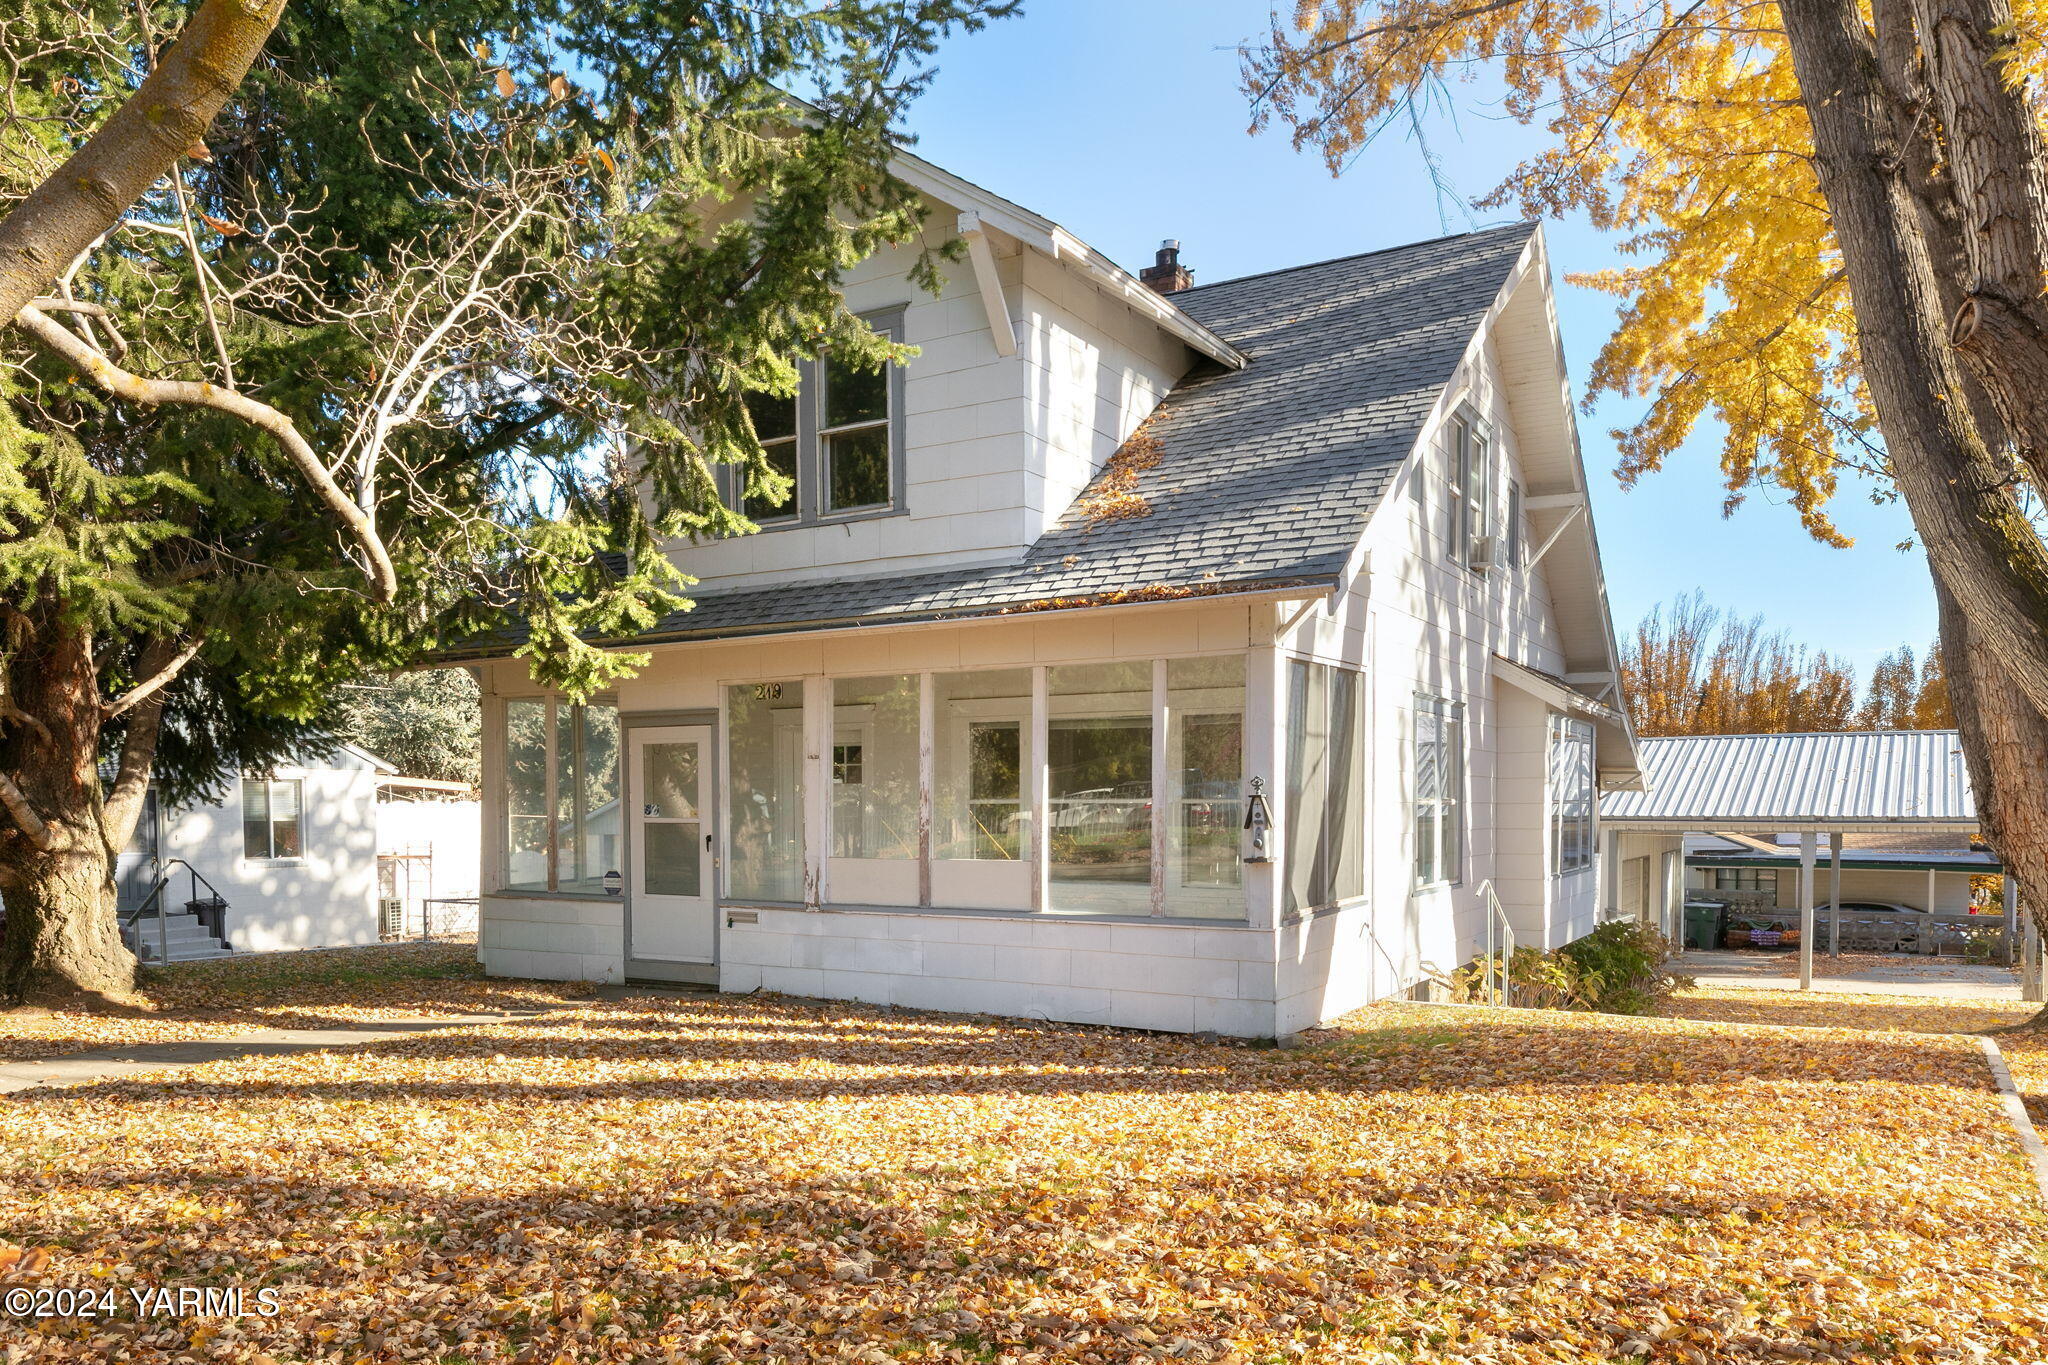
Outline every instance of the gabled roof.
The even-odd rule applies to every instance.
[[[1307,597],[1336,588],[1362,535],[1479,328],[1517,267],[1536,228],[1520,224],[1200,286],[1171,296],[1179,308],[1249,358],[1241,370],[1201,361],[1170,393],[1144,432],[1157,442],[1158,463],[1136,470],[1131,491],[1150,511],[1116,521],[1090,516],[1121,465],[1113,458],[1074,505],[1020,560],[999,565],[703,593],[692,611],[672,615],[632,641],[642,644],[858,624],[885,624],[1089,603],[1270,591]]]
[[[1819,832],[1882,827],[1975,828],[1977,817],[1964,758],[1955,730],[1688,736],[1638,740],[1649,790],[1612,792],[1601,800],[1600,820],[1613,827],[1698,832],[1815,830]]]
[[[1197,351],[1233,369],[1244,366],[1244,354],[1178,306],[1185,295],[1163,296],[1057,223],[902,149],[892,159],[891,170],[898,178],[949,206],[968,211],[1026,246],[1086,278]]]

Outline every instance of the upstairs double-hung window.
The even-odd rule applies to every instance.
[[[1485,543],[1493,533],[1492,502],[1493,478],[1491,440],[1486,425],[1468,409],[1453,415],[1447,433],[1447,471],[1449,483],[1449,555],[1454,562],[1466,568],[1486,568],[1492,560]]]
[[[747,407],[770,468],[792,481],[789,493],[779,504],[757,494],[744,494],[739,501],[741,511],[765,530],[899,510],[902,504],[903,403],[901,366],[865,370],[831,358],[801,364],[801,384],[794,398],[757,393],[747,395]],[[900,313],[866,320],[878,331],[894,339],[901,335]]]
[[[886,370],[862,371],[830,360],[821,366],[823,422],[820,433],[825,514],[884,509],[892,502],[890,373]]]
[[[803,492],[797,455],[797,414],[799,399],[752,392],[747,397],[747,405],[757,437],[761,441],[768,466],[777,473],[791,480],[791,488],[785,499],[778,505],[761,496],[745,496],[741,509],[746,516],[762,525],[798,518]]]

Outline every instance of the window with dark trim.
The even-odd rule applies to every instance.
[[[894,512],[903,508],[904,436],[903,368],[892,364],[866,371],[831,358],[799,364],[801,382],[795,398],[748,394],[747,406],[770,467],[792,481],[788,497],[778,505],[757,496],[738,497],[739,509],[765,531]],[[902,309],[864,318],[875,331],[896,341],[902,335]],[[724,472],[729,498],[738,491],[743,472],[733,467]]]
[[[759,393],[747,395],[747,407],[770,468],[793,481],[789,494],[779,506],[760,497],[749,496],[743,500],[742,513],[761,524],[797,517],[803,498],[797,453],[797,414],[800,400]]]

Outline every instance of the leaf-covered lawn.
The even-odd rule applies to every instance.
[[[0,1011],[0,1062],[32,1059],[117,1045],[190,1041],[264,1029],[345,1027],[352,1022],[543,1009],[561,1004],[573,994],[560,983],[497,980],[484,977],[472,943],[413,943],[263,955],[144,969],[140,979],[141,1002],[125,1012]]]
[[[2042,1005],[2017,1002],[1949,1000],[1936,997],[1698,987],[1677,992],[1668,1003],[1668,1013],[1678,1018],[1778,1025],[1840,1027],[1871,1031],[1922,1034],[1968,1034],[2005,1029],[2040,1014]],[[2048,1128],[2048,1029],[1994,1033],[2036,1126]]]
[[[1283,1052],[1130,1034],[761,999],[586,1001],[536,1019],[0,1101],[0,1229],[19,1244],[54,1247],[45,1283],[275,1287],[284,1310],[272,1319],[12,1323],[21,1359],[354,1361],[855,1360],[1569,1361],[2036,1360],[2048,1349],[2048,1225],[1969,1041],[1849,1031],[1790,1034],[1734,1025],[1391,1006],[1363,1012],[1313,1050]]]

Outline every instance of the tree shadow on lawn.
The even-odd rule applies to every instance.
[[[10,1236],[66,1248],[51,1270],[66,1277],[82,1257],[105,1255],[134,1266],[136,1283],[190,1283],[195,1256],[206,1259],[206,1282],[283,1288],[283,1319],[243,1321],[247,1341],[267,1347],[301,1340],[308,1325],[334,1330],[333,1349],[369,1333],[366,1307],[403,1322],[384,1345],[430,1345],[456,1322],[554,1349],[575,1335],[576,1299],[602,1290],[629,1311],[691,1318],[720,1342],[760,1324],[761,1300],[727,1306],[744,1286],[767,1284],[787,1315],[865,1330],[881,1302],[898,1306],[880,1320],[945,1344],[1024,1346],[1092,1324],[1127,1277],[1150,1282],[1125,1308],[1160,1338],[1209,1343],[1266,1327],[1274,1313],[1299,1315],[1298,1340],[1322,1340],[1317,1308],[1327,1302],[1412,1314],[1418,1335],[1440,1326],[1441,1303],[1465,1297],[1471,1310],[1522,1300],[1569,1272],[1581,1285],[1564,1317],[1585,1333],[1607,1330],[1619,1305],[1660,1303],[1705,1323],[1723,1318],[1731,1296],[1708,1277],[1655,1277],[1655,1267],[1582,1253],[1567,1241],[1573,1220],[1636,1225],[1651,1250],[1703,1233],[1726,1245],[1736,1225],[1756,1228],[1759,1260],[1804,1254],[1812,1223],[1916,1246],[1919,1263],[1942,1265],[1951,1239],[2025,1235],[2019,1214],[1954,1216],[1923,1206],[1906,1215],[1876,1185],[1861,1197],[1820,1185],[1787,1191],[1771,1183],[1719,1193],[1644,1183],[1589,1158],[1574,1169],[1530,1173],[1471,1163],[1395,1178],[1228,1166],[1180,1174],[1175,1202],[1202,1215],[1160,1214],[1142,1166],[1074,1174],[1051,1186],[1045,1170],[990,1178],[957,1166],[834,1175],[727,1160],[701,1167],[615,1169],[613,1181],[570,1181],[524,1192],[487,1193],[373,1180],[271,1178],[260,1165],[232,1160],[207,1168],[107,1167],[47,1187],[52,1195],[120,1189],[131,1220],[29,1219]],[[260,1226],[244,1251],[235,1214],[180,1224],[145,1212],[157,1199],[260,1204]],[[1891,1322],[1838,1312],[1829,1346],[1882,1359]],[[1283,1222],[1287,1249],[1264,1270],[1225,1270],[1245,1249],[1266,1250]],[[1231,1313],[1195,1275],[1240,1279]],[[945,1313],[963,1299],[987,1303],[971,1332]],[[437,1281],[467,1286],[448,1316],[434,1310]],[[1799,1284],[1784,1280],[1776,1315],[1797,1314]],[[1723,1338],[1746,1358],[1762,1341]]]
[[[1793,1084],[1890,1084],[1990,1092],[1991,1075],[1975,1052],[1919,1040],[1787,1034],[1723,1037],[1695,1032],[1645,1033],[1630,1020],[1575,1019],[1568,1031],[1509,1016],[1476,1016],[1468,1023],[1421,1022],[1358,1033],[1310,1050],[1262,1051],[1171,1036],[971,1017],[823,1010],[711,1002],[660,1010],[604,1010],[483,1026],[460,1025],[383,1042],[317,1050],[308,1067],[331,1057],[370,1073],[349,1079],[178,1073],[16,1094],[15,1102],[51,1103],[118,1095],[124,1103],[147,1103],[151,1094],[329,1101],[405,1100],[579,1102],[621,1099],[814,1101],[912,1095],[937,1096],[1399,1091],[1454,1092]],[[630,1073],[573,1078],[577,1068]]]

